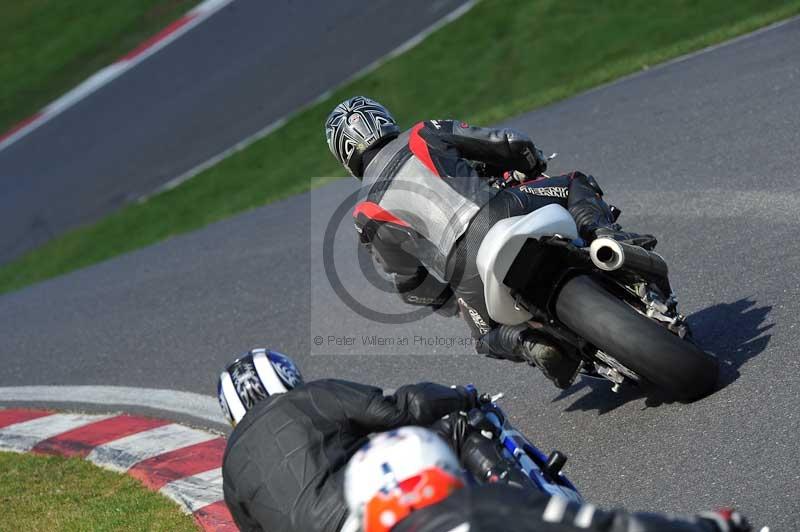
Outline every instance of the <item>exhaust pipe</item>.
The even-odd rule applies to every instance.
[[[662,278],[668,278],[668,266],[662,257],[658,254],[644,249],[640,247],[620,242],[608,237],[602,237],[593,241],[590,247],[590,257],[595,266],[604,271],[614,271],[620,269],[624,269],[644,274],[652,275]]]

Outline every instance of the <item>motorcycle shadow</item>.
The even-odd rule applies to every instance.
[[[716,391],[723,389],[738,379],[740,375],[740,369],[745,363],[765,350],[771,338],[771,334],[764,334],[772,328],[774,324],[764,324],[771,309],[770,305],[760,306],[751,298],[744,298],[732,303],[722,303],[708,307],[693,314],[688,317],[695,339],[700,346],[718,357],[720,362],[720,375]],[[589,392],[582,395],[564,410],[569,411],[597,411],[599,415],[609,412],[629,402],[645,398],[645,408],[657,407],[670,402],[653,390],[630,385],[624,386],[616,393],[612,391],[609,383],[601,380],[582,377],[577,382],[554,398],[553,402],[563,401],[588,388]]]
[[[645,398],[645,407],[652,407],[661,405],[664,401],[652,395],[652,391],[633,385],[623,385],[618,392],[613,392],[608,381],[582,376],[570,387],[564,390],[554,398],[553,402],[561,401],[574,396],[580,392],[588,389],[589,392],[579,397],[564,410],[568,412],[575,411],[596,411],[601,415],[609,412],[629,402]]]
[[[744,364],[764,351],[771,338],[771,334],[764,334],[774,327],[774,323],[765,323],[769,313],[772,309],[772,305],[758,306],[756,301],[750,298],[744,298],[732,303],[724,303],[712,306],[697,312],[688,317],[697,344],[718,357],[720,362],[720,375],[717,390],[724,388],[738,379],[740,375],[740,369]]]

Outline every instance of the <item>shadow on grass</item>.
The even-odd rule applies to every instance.
[[[751,298],[744,298],[732,303],[723,303],[711,306],[689,316],[688,320],[692,328],[695,339],[702,348],[715,354],[720,359],[720,373],[717,391],[734,382],[740,375],[740,368],[748,361],[763,352],[769,343],[771,335],[766,334],[775,324],[764,324],[773,306],[760,306]],[[665,403],[656,394],[635,386],[623,386],[618,393],[614,393],[607,381],[583,377],[570,388],[561,392],[552,402],[562,401],[588,389],[590,391],[579,397],[567,407],[565,411],[584,411],[595,410],[602,415],[634,400],[645,398],[645,407],[656,407]]]

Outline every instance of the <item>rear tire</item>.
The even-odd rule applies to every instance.
[[[556,302],[556,314],[559,320],[571,330],[627,367],[674,399],[685,401],[695,400],[712,392],[716,386],[719,370],[716,357],[681,339],[662,326],[642,315],[609,293],[587,275],[571,278],[562,288]]]

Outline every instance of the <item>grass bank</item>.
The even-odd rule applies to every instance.
[[[131,477],[104,470],[82,459],[42,456],[0,452],[0,505],[2,512],[0,519],[0,530],[35,531],[67,531],[84,530],[107,531],[198,531],[193,518],[182,513],[176,504],[159,494],[148,490]]]
[[[238,212],[309,189],[313,176],[344,175],[329,153],[323,139],[322,124],[332,105],[353,94],[365,94],[388,104],[397,119],[407,125],[424,118],[455,117],[475,123],[491,123],[571,95],[682,54],[740,35],[772,22],[800,13],[800,0],[664,0],[607,0],[589,3],[583,0],[483,0],[466,15],[428,38],[422,44],[366,76],[336,91],[330,98],[298,114],[282,128],[180,186],[140,204],[131,205],[93,225],[77,229],[0,268],[0,293],[73,270],[196,228]]]
[[[0,134],[15,123],[29,116],[101,68],[111,63],[195,5],[197,0],[26,0],[2,2],[0,21]]]

